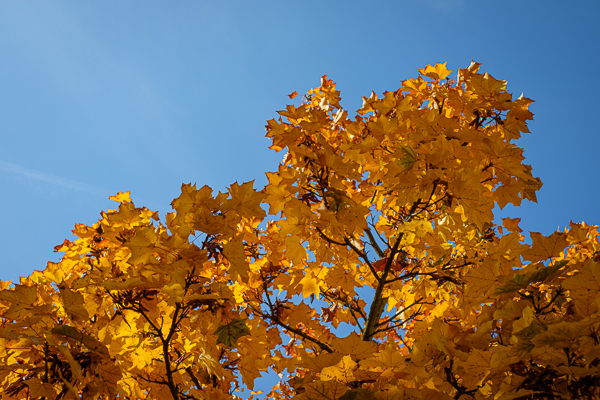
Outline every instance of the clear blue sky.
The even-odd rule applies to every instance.
[[[2,216],[0,279],[15,279],[60,258],[52,248],[70,236],[74,223],[95,223],[101,210],[114,206],[107,196],[130,189],[135,203],[166,214],[171,200],[179,194],[181,183],[196,182],[222,190],[234,181],[256,180],[259,187],[265,184],[264,172],[274,170],[282,155],[269,150],[263,125],[290,101],[286,96],[296,89],[300,94],[319,84],[320,75],[329,74],[342,92],[344,106],[352,112],[361,105],[361,96],[399,88],[401,80],[416,76],[416,69],[435,62],[447,62],[450,69],[465,67],[473,60],[483,63],[482,69],[497,78],[508,80],[508,90],[534,99],[532,133],[519,141],[529,162],[545,184],[538,196],[539,203],[504,211],[503,216],[520,217],[524,229],[548,234],[572,220],[600,224],[598,163],[600,146],[598,125],[600,10],[598,1],[472,1],[466,0],[364,1],[181,1],[174,2],[142,1],[4,1],[0,3],[0,212]]]

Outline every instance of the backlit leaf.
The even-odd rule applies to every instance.
[[[244,319],[236,318],[227,324],[221,325],[216,329],[215,333],[217,336],[217,344],[221,343],[227,348],[229,349],[237,347],[237,342],[239,338],[244,336],[249,335],[250,329],[246,324]]]

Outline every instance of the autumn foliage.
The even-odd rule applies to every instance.
[[[156,212],[134,205],[127,192],[110,197],[119,204],[90,226],[77,225],[73,232],[78,238],[55,247],[64,257],[14,284],[0,281],[0,389],[3,399],[227,399],[256,397],[254,382],[263,372],[276,371],[280,382],[258,397],[305,400],[514,399],[600,399],[600,258],[597,227],[578,222],[547,237],[539,233],[523,234],[516,219],[494,220],[493,207],[535,200],[542,181],[534,176],[515,140],[528,129],[530,99],[507,93],[506,82],[479,72],[479,63],[452,74],[442,63],[420,69],[418,78],[405,80],[397,91],[366,97],[356,116],[349,119],[334,83],[323,76],[320,86],[299,97],[266,126],[274,150],[286,153],[277,171],[267,173],[269,184],[258,191],[251,182],[231,185],[226,192],[215,194],[210,187],[185,184],[163,220]]]

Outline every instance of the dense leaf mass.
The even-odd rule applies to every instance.
[[[515,140],[528,129],[530,99],[507,93],[506,82],[479,72],[478,62],[452,75],[444,63],[420,69],[418,78],[405,80],[397,91],[367,97],[353,119],[341,108],[339,91],[328,77],[265,126],[273,150],[286,152],[277,171],[267,173],[268,185],[258,191],[252,182],[231,185],[226,192],[215,194],[210,187],[185,184],[163,221],[156,212],[134,205],[127,192],[111,197],[119,207],[102,213],[97,224],[75,226],[76,241],[66,241],[55,249],[65,253],[61,261],[20,279],[19,285],[0,281],[0,385],[3,399],[227,399],[255,397],[254,382],[263,372],[276,371],[280,380],[266,396],[273,399],[324,400],[368,399],[387,400],[432,399],[600,399],[600,250],[597,227],[578,222],[547,237],[533,231],[528,245],[516,219],[504,218],[501,224],[494,222],[493,208],[535,199],[542,182],[534,176]]]

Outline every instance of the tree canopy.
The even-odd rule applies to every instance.
[[[597,226],[575,223],[548,236],[531,231],[529,245],[517,218],[494,219],[493,208],[535,200],[542,181],[534,176],[515,140],[528,131],[530,99],[509,94],[506,82],[479,71],[480,64],[474,63],[452,75],[445,64],[429,65],[395,91],[369,95],[352,119],[340,105],[340,92],[328,77],[265,126],[274,151],[286,151],[277,171],[267,172],[268,184],[259,190],[249,181],[215,194],[211,187],[185,183],[163,220],[157,212],[134,205],[127,191],[111,197],[119,206],[102,212],[98,223],[74,226],[76,238],[54,248],[65,256],[15,283],[0,280],[0,385],[3,399],[230,399],[255,397],[254,380],[266,371],[276,371],[280,380],[265,397],[275,399],[321,400],[498,399],[600,399],[600,249]]]

